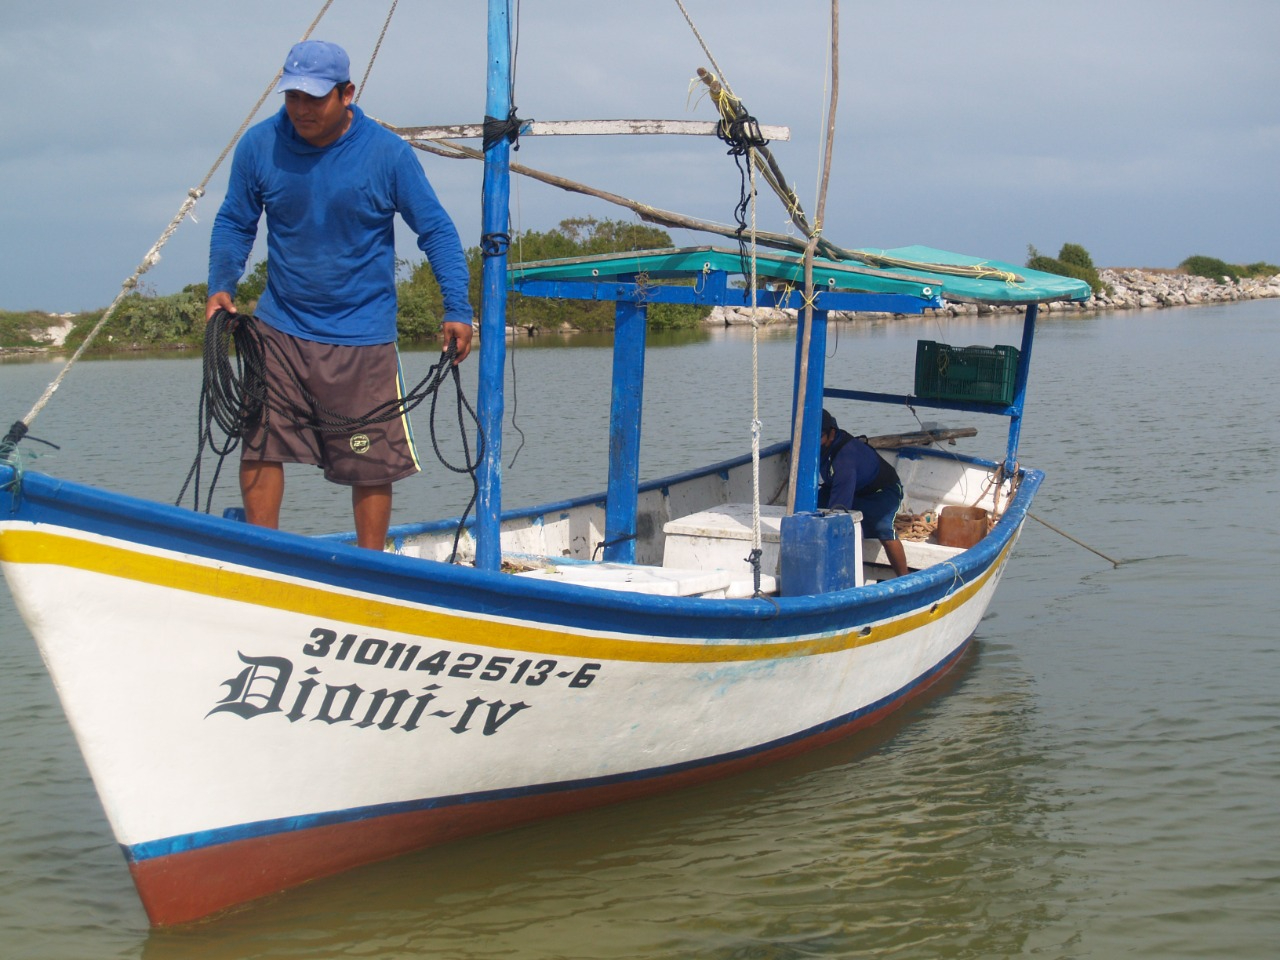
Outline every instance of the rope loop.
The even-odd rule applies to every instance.
[[[758,597],[762,596],[762,577],[761,560],[763,553],[762,548],[756,547],[750,551],[748,555],[744,560],[751,566],[753,575],[753,585],[754,589],[753,596]]]
[[[504,255],[508,252],[511,242],[510,234],[503,232],[483,234],[479,242],[483,258],[491,258]]]
[[[6,450],[16,445],[28,432],[28,426],[24,421],[18,420],[12,425],[2,442]]]
[[[15,482],[21,482],[22,456],[18,448],[20,441],[28,436],[31,441],[43,444],[55,450],[61,449],[57,444],[29,434],[28,424],[20,419],[12,424],[8,432],[0,442],[0,462],[6,463],[13,467],[16,473]],[[27,456],[36,456],[29,451]]]

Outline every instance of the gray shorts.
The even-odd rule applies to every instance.
[[[408,417],[403,413],[381,422],[330,431],[298,424],[316,419],[363,418],[376,410],[379,417],[387,414],[382,404],[400,399],[405,389],[395,343],[356,346],[328,344],[294,337],[257,319],[256,327],[262,336],[271,398],[265,426],[261,423],[244,438],[242,460],[320,465],[328,481],[351,486],[384,485],[410,476],[420,469]]]

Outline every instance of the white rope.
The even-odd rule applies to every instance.
[[[750,271],[752,346],[752,372],[753,412],[751,428],[752,446],[752,537],[753,551],[761,550],[760,485],[760,447],[761,425],[759,410],[759,384],[758,339],[759,323],[757,308],[757,255],[756,232],[757,199],[755,175],[754,148],[748,147],[748,166],[750,170],[751,229],[750,252]]]
[[[119,292],[81,344],[21,422],[28,427],[47,404],[69,372],[115,312],[122,301],[136,288],[139,278],[161,260],[160,251],[204,194],[205,189],[215,173],[247,128],[279,81],[283,71],[277,72],[237,131],[222,151],[198,186],[191,188],[178,211],[158,239],[147,252],[136,269],[122,284]],[[307,40],[334,0],[327,0],[304,34],[301,40]]]
[[[759,363],[758,354],[759,336],[757,265],[757,195],[756,181],[757,155],[754,147],[749,147],[747,157],[750,179],[750,204],[751,214],[750,237],[750,294],[752,338],[752,415],[751,428],[752,460],[752,549],[757,557],[761,549],[760,442],[762,427],[759,408]],[[682,0],[675,1],[720,81],[726,95],[733,97],[732,90],[723,71],[695,25]]]

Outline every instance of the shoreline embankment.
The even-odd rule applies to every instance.
[[[1082,302],[1054,302],[1040,305],[1040,311],[1056,314],[1085,314],[1112,310],[1156,309],[1181,306],[1216,304],[1280,297],[1280,273],[1272,277],[1216,280],[1183,273],[1131,268],[1107,268],[1098,270],[1105,289]],[[927,316],[962,316],[1024,311],[1024,307],[966,303],[947,301],[943,307],[925,312]],[[707,324],[728,326],[751,323],[751,310],[716,306],[706,320]],[[766,323],[795,323],[797,311],[756,308],[767,316]],[[894,314],[854,314],[832,313],[829,319],[854,321],[898,316]]]
[[[1215,280],[1178,272],[1128,268],[1106,268],[1098,271],[1105,290],[1082,302],[1059,302],[1040,304],[1040,311],[1057,315],[1138,309],[1156,309],[1181,306],[1215,304],[1280,297],[1280,274],[1271,277]],[[60,352],[72,327],[73,315],[51,315],[51,324],[44,332],[44,345],[0,348],[0,358]],[[1024,311],[1022,306],[977,304],[946,301],[943,307],[926,311],[924,316],[979,316]],[[751,312],[748,308],[715,307],[702,322],[709,326],[751,325]],[[797,311],[768,308],[756,308],[765,325],[795,324]],[[901,314],[853,314],[833,312],[828,319],[852,322],[891,319]],[[518,328],[508,326],[508,337],[512,336]]]

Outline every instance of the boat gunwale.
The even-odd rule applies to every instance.
[[[944,562],[892,580],[815,596],[726,599],[642,595],[565,583],[552,583],[414,557],[368,551],[334,540],[260,528],[31,472],[24,474],[11,519],[28,521],[23,501],[37,501],[53,509],[42,512],[43,522],[149,549],[185,554],[199,561],[236,564],[264,577],[289,577],[350,593],[373,595],[386,603],[424,605],[458,616],[496,617],[576,630],[595,630],[617,635],[656,636],[749,644],[806,634],[820,634],[899,617],[935,604],[982,577],[1003,556],[1021,526],[1043,473],[1025,468],[1018,491],[987,538]],[[678,477],[715,472],[733,460]],[[656,490],[673,478],[663,478],[645,486]],[[11,467],[0,465],[0,485]],[[3,549],[4,521],[0,521],[0,554]]]

